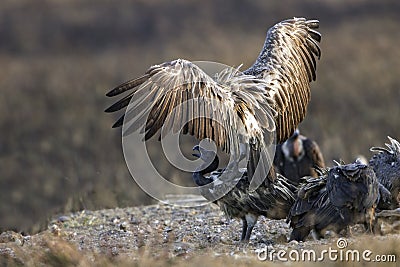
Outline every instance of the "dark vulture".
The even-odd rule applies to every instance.
[[[201,187],[201,194],[206,197],[211,196],[209,199],[213,200],[212,196],[218,189],[226,192],[222,197],[213,202],[218,205],[228,218],[241,218],[243,222],[241,241],[248,242],[253,228],[256,223],[259,216],[262,215],[272,219],[282,219],[286,218],[293,203],[296,189],[286,178],[278,174],[272,182],[267,179],[254,191],[249,190],[250,182],[248,177],[246,168],[240,169],[241,175],[235,180],[224,180],[213,185],[210,183],[223,179],[222,175],[227,174],[225,169],[218,169],[219,160],[218,156],[214,151],[210,151],[196,145],[193,149],[198,152],[194,156],[200,158],[205,162],[193,174],[193,178],[196,184]],[[227,182],[235,184],[231,190],[226,189]],[[207,177],[204,175],[210,173]],[[205,185],[211,185],[209,188]]]
[[[324,171],[318,178],[309,177],[301,186],[298,192],[297,198],[291,209],[288,217],[288,221],[293,229],[289,240],[303,241],[307,237],[312,229],[315,235],[314,238],[319,238],[324,235],[325,230],[331,230],[337,233],[349,226],[359,223],[363,223],[369,231],[374,231],[375,223],[375,210],[379,197],[378,181],[372,168],[357,161],[351,164],[336,166]]]
[[[274,161],[274,165],[277,171],[298,186],[300,182],[300,178],[307,176],[317,177],[318,175],[315,169],[318,168],[322,169],[325,168],[325,164],[323,156],[317,143],[314,141],[300,134],[298,128],[293,135],[287,140],[283,144],[277,145]]]
[[[105,112],[114,112],[127,107],[126,111],[112,127],[123,126],[123,134],[127,135],[138,130],[142,132],[146,141],[155,135],[161,140],[168,132],[188,134],[200,140],[207,138],[213,140],[215,144],[237,161],[232,169],[238,171],[238,164],[244,153],[247,158],[247,175],[251,181],[250,188],[252,192],[262,183],[274,183],[276,177],[269,154],[264,153],[271,144],[283,142],[289,138],[306,115],[306,110],[310,97],[310,82],[316,79],[316,62],[321,54],[319,44],[321,36],[317,29],[320,23],[316,20],[307,20],[303,18],[293,18],[278,23],[268,30],[264,45],[254,64],[242,73],[237,69],[228,68],[212,77],[198,66],[186,60],[179,59],[152,66],[142,76],[123,83],[106,94],[111,97],[128,92],[124,97],[108,108]],[[247,148],[243,154],[242,145]],[[229,173],[231,169],[226,168],[225,172]],[[238,175],[232,174],[232,179]],[[257,179],[256,185],[252,184]]]
[[[377,152],[371,158],[369,162],[375,173],[379,182],[383,188],[380,188],[380,191],[390,191],[384,195],[381,199],[378,205],[378,209],[383,210],[392,210],[396,209],[400,207],[400,143],[396,140],[390,137],[388,137],[390,144],[386,144],[386,148],[376,147],[372,147],[371,150],[373,152]]]

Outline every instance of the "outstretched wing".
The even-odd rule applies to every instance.
[[[279,143],[283,142],[291,136],[298,125],[305,118],[307,105],[310,99],[310,82],[316,79],[316,58],[320,58],[321,52],[318,44],[321,39],[321,34],[315,30],[320,26],[318,20],[307,20],[303,18],[296,18],[287,20],[281,22],[269,29],[263,49],[253,66],[243,73],[254,75],[263,79],[267,85],[266,92],[268,101],[272,100],[273,104],[272,108],[278,113],[275,119],[277,131],[276,136]]]
[[[264,111],[262,106],[258,105],[256,96],[263,93],[264,85],[261,80],[249,75],[244,75],[236,69],[226,69],[215,78],[211,77],[196,65],[186,60],[179,59],[151,67],[143,76],[125,83],[110,91],[106,96],[114,96],[129,90],[129,94],[107,109],[106,112],[113,112],[128,107],[124,115],[115,123],[113,127],[121,126],[124,121],[131,124],[127,127],[125,134],[140,129],[144,132],[146,140],[159,133],[162,128],[159,138],[170,131],[193,135],[198,139],[209,138],[216,142],[217,146],[230,153],[232,144],[237,154],[239,142],[247,142],[245,133],[251,130],[244,122],[250,119],[256,123],[258,128],[262,127],[267,129],[273,127],[273,121],[271,112]],[[249,92],[240,94],[240,90]]]

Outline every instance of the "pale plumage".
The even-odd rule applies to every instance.
[[[125,135],[140,128],[145,134],[145,140],[155,136],[163,126],[166,134],[170,131],[177,132],[182,128],[182,133],[192,135],[199,139],[210,138],[225,151],[239,157],[239,144],[248,144],[250,150],[248,165],[249,177],[253,174],[259,159],[262,147],[273,142],[274,131],[276,130],[276,141],[280,143],[290,137],[300,122],[304,119],[310,96],[310,82],[316,78],[316,58],[320,58],[320,49],[318,43],[322,37],[316,30],[319,25],[318,20],[307,20],[303,18],[295,18],[280,22],[269,29],[264,46],[254,65],[242,73],[235,69],[224,71],[217,77],[211,77],[193,63],[180,59],[150,67],[143,76],[129,81],[110,91],[106,96],[114,96],[130,90],[125,97],[107,109],[106,112],[113,112],[128,106],[126,113],[113,126],[121,126],[124,121],[132,124],[126,128]]]

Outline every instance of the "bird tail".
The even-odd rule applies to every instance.
[[[285,219],[288,215],[291,208],[295,200],[295,197],[297,193],[297,189],[295,185],[289,180],[281,174],[277,173],[275,181],[272,184],[274,195],[275,202],[273,206],[269,211],[269,218],[274,219]]]

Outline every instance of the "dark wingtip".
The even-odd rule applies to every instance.
[[[124,119],[125,116],[123,114],[112,126],[112,128],[117,128],[122,126]]]
[[[110,109],[113,107],[111,106],[109,107],[108,108],[104,110],[104,112],[109,113],[114,112],[114,110]]]
[[[125,82],[127,83],[124,83],[114,88],[107,93],[106,94],[107,97],[112,97],[120,94],[128,89],[129,87],[125,86],[130,82]]]
[[[121,124],[120,124],[116,122],[116,124],[115,122],[112,126],[112,128],[117,128],[121,127]]]
[[[115,94],[114,90],[112,90],[107,93],[106,94],[107,97],[111,97],[116,95]]]
[[[105,110],[106,113],[110,113],[120,110],[119,105],[113,105],[109,107]]]
[[[129,103],[132,98],[132,94],[130,94],[128,95],[122,99],[115,103],[105,110],[105,112],[109,113],[114,112],[120,110],[125,107],[128,106]]]
[[[106,92],[106,96],[111,97],[118,95],[126,91],[134,88],[140,85],[150,77],[150,75],[151,74],[147,73],[146,74],[138,78],[136,78],[132,80],[130,80],[116,87],[107,93]]]

